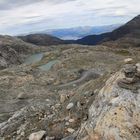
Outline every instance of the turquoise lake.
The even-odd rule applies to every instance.
[[[53,60],[49,62],[48,63],[38,67],[40,69],[44,71],[46,71],[50,70],[53,65],[59,62],[59,60]]]
[[[43,53],[38,53],[40,54],[36,54],[32,55],[26,59],[24,63],[28,65],[33,64],[40,61],[42,59],[43,55]]]

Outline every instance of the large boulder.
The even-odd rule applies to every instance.
[[[42,130],[37,132],[32,133],[29,137],[29,140],[40,140],[45,136],[46,132],[47,131]]]
[[[80,134],[78,135],[77,139],[80,140],[83,138],[83,140],[139,140],[140,136],[140,107],[140,78],[138,82],[135,84],[139,85],[139,88],[137,89],[137,93],[136,93],[129,89],[120,87],[118,83],[121,79],[125,78],[125,74],[121,71],[119,72],[118,72],[109,79],[99,93],[95,99],[89,110],[89,119],[81,129],[82,130]]]

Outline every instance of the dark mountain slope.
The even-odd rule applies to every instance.
[[[93,35],[87,36],[83,38],[76,41],[76,43],[80,44],[89,45],[93,45],[98,44],[109,41],[116,41],[122,39],[127,40],[129,40],[125,38],[130,38],[131,41],[136,43],[135,44],[135,45],[139,44],[140,34],[140,15],[136,17],[124,25],[117,29],[109,33],[102,34],[98,35]],[[138,39],[136,40],[134,42],[134,39]]]
[[[56,37],[50,35],[44,34],[29,34],[31,35],[23,36],[22,36],[17,37],[23,40],[23,41],[37,45],[47,46],[52,45],[64,44],[64,41]]]
[[[105,34],[97,35],[90,35],[85,37],[81,39],[76,40],[75,43],[85,45],[94,45],[98,44],[102,41],[105,40],[103,41],[110,39],[108,38],[109,34],[110,33],[103,33]]]

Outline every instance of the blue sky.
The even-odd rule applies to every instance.
[[[39,31],[49,29],[63,28],[67,28],[79,26],[96,26],[116,24],[124,23],[128,21],[137,15],[140,14],[140,0],[0,0],[0,34],[8,34],[12,35],[25,33]]]

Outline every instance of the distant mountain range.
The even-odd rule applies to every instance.
[[[28,35],[22,35],[17,37],[23,40],[23,41],[37,45],[41,45],[43,46],[48,45],[46,46],[53,45],[64,44],[75,43],[75,39],[76,40],[90,34],[98,34],[106,32],[111,31],[114,29],[115,29],[121,25],[117,24],[115,25],[100,26],[92,27],[88,26],[84,27],[79,27],[63,29],[58,29],[48,30],[37,33],[33,33]]]
[[[94,28],[94,32],[96,32],[96,34],[86,36],[80,39],[74,40],[63,40],[58,38],[51,35],[45,34],[39,33],[41,34],[32,34],[23,36],[19,36],[19,38],[26,42],[35,44],[36,45],[40,45],[47,46],[51,45],[68,44],[74,44],[91,45],[104,44],[108,46],[112,46],[131,47],[139,47],[140,45],[140,15],[139,15],[127,23],[122,26],[121,26],[114,30],[113,29],[113,28],[118,27],[114,25],[110,26],[101,27],[95,30],[95,26]],[[74,38],[79,37],[90,32],[90,33],[93,31],[91,27],[78,27],[80,28],[64,29],[52,31],[52,34],[54,34],[58,36],[60,36],[60,35],[66,38],[71,36]],[[101,34],[98,33],[105,32],[105,30],[107,31],[112,30],[114,31]],[[72,35],[73,33],[73,37]]]
[[[89,35],[95,34],[96,35],[108,32],[110,32],[119,27],[120,26],[122,25],[119,24],[114,24],[116,25],[112,25],[96,26],[90,26],[76,27],[72,28],[58,29],[46,30],[39,33],[48,34],[49,34],[53,36],[55,36],[64,40],[76,40],[86,36]]]
[[[85,37],[81,39],[79,39],[73,42],[73,43],[87,45],[94,45],[103,43],[110,46],[116,46],[129,47],[134,46],[132,47],[136,46],[134,47],[140,47],[140,15],[136,17],[124,25],[118,28],[111,32],[98,35],[90,35]]]

